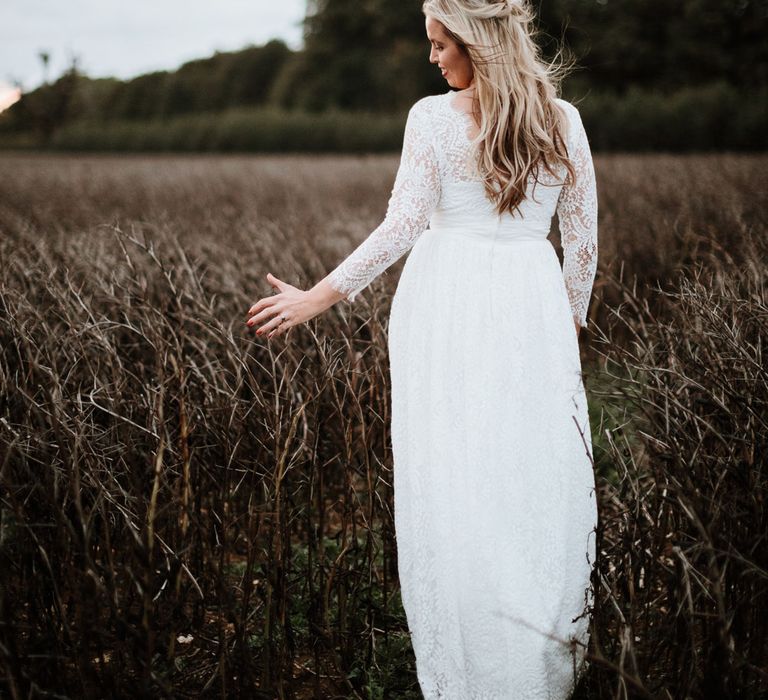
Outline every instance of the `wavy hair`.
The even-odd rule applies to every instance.
[[[478,145],[478,170],[483,179],[486,192],[500,214],[506,211],[512,213],[525,198],[528,180],[532,173],[538,183],[540,163],[555,177],[557,166],[563,165],[572,179],[576,177],[563,134],[568,122],[566,112],[555,102],[561,81],[570,67],[544,61],[534,40],[537,32],[533,27],[535,16],[526,0],[424,0],[421,12],[442,24],[446,32],[468,56],[473,67],[475,90],[472,111],[481,128],[473,143]]]

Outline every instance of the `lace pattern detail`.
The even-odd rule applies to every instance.
[[[326,277],[331,286],[352,302],[360,291],[412,247],[429,224],[433,214],[439,214],[441,222],[470,222],[473,226],[485,224],[492,230],[496,225],[497,217],[484,191],[481,178],[477,173],[474,148],[468,132],[472,117],[452,106],[455,92],[450,91],[442,95],[425,97],[414,104],[408,114],[400,163],[384,221]],[[538,181],[531,174],[527,196],[519,208],[521,218],[540,229],[547,229],[557,211],[563,250],[563,278],[573,317],[582,327],[587,325],[587,310],[597,269],[597,199],[595,175],[589,143],[577,108],[564,100],[558,99],[568,117],[568,150],[576,172],[575,182],[565,181],[566,169],[562,168],[562,180],[550,175],[545,168],[540,169]],[[517,216],[505,213],[503,223],[508,223]]]
[[[587,136],[578,110],[570,105],[572,114],[569,135],[569,155],[576,171],[575,183],[567,182],[562,188],[557,208],[563,253],[563,275],[574,318],[583,327],[587,325],[587,310],[596,273],[598,245],[597,236],[597,212],[598,208],[594,168]]]
[[[424,105],[429,98],[423,98],[410,109],[405,129],[404,142],[400,163],[384,221],[329,275],[328,282],[338,291],[345,294],[350,301],[377,276],[409,250],[426,228],[431,214],[440,198],[441,182],[437,159],[429,129],[430,121]]]

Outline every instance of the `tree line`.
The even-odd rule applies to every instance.
[[[74,65],[57,80],[30,93],[0,117],[0,132],[34,131],[46,143],[66,124],[152,121],[233,110],[252,109],[315,113],[337,110],[402,116],[418,97],[448,89],[436,67],[427,62],[429,49],[419,0],[308,0],[304,28],[304,48],[295,52],[278,40],[185,63],[178,70],[153,72],[128,80],[87,78]],[[768,87],[768,0],[624,0],[535,0],[537,40],[545,59],[552,59],[560,49],[577,60],[577,67],[565,81],[563,91],[565,99],[625,102],[630,95],[677,96],[686,91],[730,90],[729,101],[745,99],[747,109],[755,109],[754,94]],[[750,117],[754,122],[764,117],[764,109]]]

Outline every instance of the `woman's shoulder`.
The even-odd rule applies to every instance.
[[[408,112],[407,118],[407,122],[411,127],[426,133],[430,133],[434,129],[436,111],[439,109],[440,101],[442,95],[429,95],[419,99],[413,103]]]
[[[554,102],[562,109],[565,114],[566,119],[567,137],[568,143],[571,143],[574,137],[578,132],[581,125],[581,115],[577,106],[567,100],[560,98],[555,98]]]
[[[430,95],[422,97],[413,104],[410,109],[411,112],[429,113],[435,110],[437,107],[441,98],[445,97],[446,93],[439,95]]]
[[[555,98],[554,102],[560,106],[570,118],[579,116],[579,110],[577,106],[570,102],[562,98]]]

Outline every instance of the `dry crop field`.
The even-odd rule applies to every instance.
[[[329,272],[384,217],[397,157],[115,156],[0,154],[0,693],[11,698],[195,697],[242,698],[419,698],[412,653],[398,591],[394,529],[386,342],[388,307],[404,257],[351,304],[343,302],[287,335],[267,342],[245,331],[245,313],[253,301],[270,293],[266,272],[305,289]],[[576,698],[758,698],[768,693],[768,550],[767,542],[768,332],[768,157],[764,155],[595,155],[600,203],[600,261],[588,330],[580,337],[594,443],[600,517],[589,671]]]

